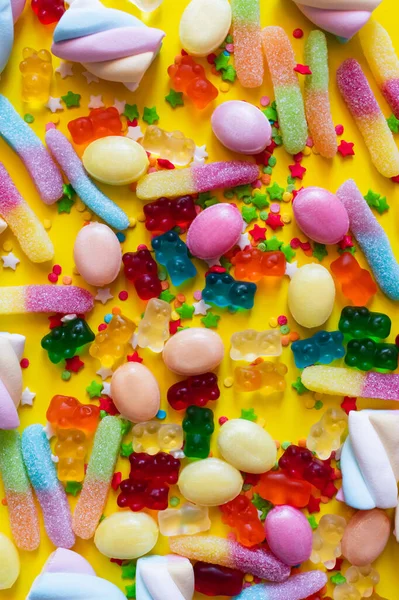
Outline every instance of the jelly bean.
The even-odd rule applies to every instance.
[[[260,474],[270,470],[274,466],[277,456],[277,451],[275,443],[269,434],[259,425],[253,422],[242,419],[230,419],[221,428],[218,437],[218,445],[220,453],[225,460],[239,470],[248,473]]]
[[[230,5],[228,0],[191,0],[181,17],[179,33],[182,46],[191,56],[202,57],[207,56],[219,48],[225,39],[230,29],[232,15]]]
[[[0,590],[8,589],[12,587],[19,576],[20,572],[20,563],[18,551],[12,541],[4,534],[0,532]]]
[[[266,536],[269,547],[276,556],[286,564],[293,566],[300,564],[309,559],[312,551],[312,530],[307,519],[302,512],[290,506],[277,506],[269,512],[266,518],[265,524]]]
[[[226,462],[216,458],[207,458],[203,460],[189,464],[181,471],[178,484],[181,494],[189,501],[204,506],[218,506],[230,501],[237,497],[241,490],[243,482],[240,472],[235,468]]]
[[[327,269],[321,265],[317,264],[307,264],[297,270],[293,276],[289,285],[288,294],[288,306],[295,320],[304,327],[311,328],[322,326],[329,317],[333,309],[335,297],[335,286],[331,275]]]
[[[228,149],[237,152],[248,155],[252,155],[260,153],[271,143],[272,132],[270,123],[264,114],[255,106],[247,102],[234,100],[225,102],[217,107],[213,113],[211,122],[213,131],[220,142]]]
[[[134,559],[144,555],[151,551],[157,542],[159,533],[158,527],[156,521],[150,516],[145,513],[134,513],[129,511],[115,513],[103,520],[97,528],[94,539],[94,542],[98,550],[104,555],[110,558],[115,558],[123,560],[128,559]]]
[[[187,245],[191,253],[195,256],[204,260],[216,259],[230,250],[239,241],[243,227],[243,220],[240,211],[233,205],[222,203],[224,204],[216,204],[207,208],[196,217],[190,226],[187,237]],[[219,235],[222,230],[224,235]]]
[[[322,244],[335,244],[339,242],[347,232],[349,228],[349,219],[348,214],[344,206],[335,195],[322,188],[314,187],[308,187],[301,190],[297,195],[293,204],[294,215],[297,223],[306,236],[315,241]]]
[[[119,240],[113,232],[107,225],[94,222],[82,228],[76,238],[73,251],[74,255],[75,264],[80,274],[87,283],[97,287],[101,287],[110,284],[115,280],[119,273],[122,261],[122,255]]]
[[[167,342],[163,351],[163,358],[166,365],[170,370],[180,375],[189,376],[202,374],[214,369],[221,363],[224,353],[224,346],[221,337],[215,332],[208,329],[196,328],[190,328],[181,331],[172,336]]]
[[[137,362],[128,362],[117,369],[113,375],[111,381],[111,395],[115,405],[121,414],[129,420],[136,423],[150,420],[155,417],[159,410],[160,404],[160,392],[158,384],[155,378],[149,369],[143,365]]]
[[[147,155],[145,151],[141,145],[129,138],[120,136],[109,136],[94,141],[87,146],[82,158],[83,165],[90,175],[97,180],[106,184],[119,186],[129,184],[136,181],[146,173],[149,163]]]
[[[360,567],[368,565],[374,562],[382,553],[388,541],[390,534],[390,521],[384,510],[376,509],[365,511],[359,511],[352,517],[347,526],[342,541],[342,554],[351,564]]]

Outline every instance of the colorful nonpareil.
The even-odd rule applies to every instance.
[[[264,70],[264,64],[262,52],[262,46],[260,20],[260,0],[231,0],[235,63],[238,78],[243,87],[250,88],[255,88],[261,86],[263,82]]]
[[[74,286],[31,285],[23,286],[0,287],[0,314],[13,314],[34,313],[49,312],[67,314],[81,314],[90,311],[93,307],[93,297],[87,290]]]

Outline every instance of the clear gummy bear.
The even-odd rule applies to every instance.
[[[341,557],[341,543],[347,523],[343,517],[331,514],[326,514],[320,520],[318,528],[313,533],[312,553],[310,559],[315,564],[323,563],[326,567],[330,569],[334,567],[336,563],[336,558]],[[352,600],[349,596],[346,600]],[[355,596],[353,600],[357,600]]]
[[[325,412],[320,420],[312,426],[307,441],[307,446],[309,450],[316,453],[321,460],[326,460],[330,457],[332,452],[338,450],[341,445],[341,437],[347,427],[348,418],[345,412],[339,408],[330,408]]]

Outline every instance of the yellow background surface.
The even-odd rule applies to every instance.
[[[59,113],[60,127],[65,133],[68,120],[88,114],[89,96],[102,94],[106,106],[112,105],[115,98],[137,104],[141,115],[144,107],[156,106],[162,127],[167,130],[180,129],[199,145],[206,144],[210,161],[236,158],[213,137],[210,124],[213,105],[199,113],[187,99],[184,108],[173,109],[163,100],[170,87],[166,69],[180,49],[178,34],[179,19],[189,0],[165,0],[161,8],[147,19],[148,24],[164,29],[167,35],[161,53],[145,77],[137,93],[130,93],[122,85],[103,82],[87,86],[81,65],[74,65],[74,77],[63,80],[55,73],[51,95],[56,98],[71,90],[82,95],[81,106]],[[222,398],[214,405],[216,429],[213,439],[213,449],[216,454],[217,420],[221,415],[238,418],[242,408],[253,407],[274,439],[295,441],[307,436],[310,427],[323,413],[304,407],[311,395],[298,396],[289,385],[297,376],[290,349],[284,349],[282,359],[290,368],[285,396],[262,397],[262,392],[245,395],[223,387],[223,379],[233,374],[233,365],[228,356],[230,335],[235,331],[248,328],[267,329],[269,318],[288,313],[287,304],[288,277],[274,281],[260,281],[253,311],[234,315],[215,309],[222,316],[218,329],[225,342],[227,356],[218,372]],[[391,113],[378,90],[365,61],[357,38],[343,46],[329,35],[332,108],[335,123],[343,123],[345,127],[344,140],[355,142],[356,156],[344,159],[338,155],[332,162],[313,155],[303,161],[308,170],[304,180],[304,185],[320,185],[334,192],[348,177],[355,178],[364,195],[370,188],[386,196],[391,207],[389,212],[378,218],[394,243],[398,236],[399,186],[380,176],[372,164],[364,144],[339,94],[335,80],[336,69],[345,58],[356,57],[361,63],[386,116]],[[67,394],[88,402],[85,388],[93,379],[100,380],[95,374],[99,366],[88,354],[84,355],[85,367],[67,383],[61,380],[62,366],[52,364],[40,346],[40,340],[48,331],[47,315],[24,315],[16,317],[0,317],[0,330],[23,333],[27,337],[26,354],[31,366],[23,372],[24,384],[37,394],[34,406],[20,408],[21,429],[32,423],[46,423],[45,412],[53,394]],[[52,225],[50,232],[56,251],[54,263],[62,265],[64,275],[72,275],[74,284],[86,286],[80,277],[73,274],[72,250],[75,237],[83,223],[82,212],[73,207],[70,215],[58,215],[56,206],[48,207],[42,203],[21,161],[0,139],[0,156],[20,191],[42,220],[49,219]],[[21,103],[21,78],[18,66],[25,46],[50,49],[53,27],[41,25],[28,5],[16,28],[16,38],[11,60],[0,81],[0,92],[8,97],[21,115],[31,111],[35,116],[34,129],[43,139],[44,125],[52,116],[47,109],[36,113]],[[281,24],[291,36],[298,63],[303,62],[304,38],[296,41],[291,34],[294,28],[302,27],[307,34],[312,27],[290,0],[262,0],[262,26]],[[21,261],[15,272],[1,267],[1,285],[45,284],[52,266],[33,264],[25,257],[11,233],[7,230],[0,239],[1,254],[5,254],[3,244],[11,242],[13,251]],[[0,598],[7,600],[23,600],[48,556],[54,550],[43,529],[39,551],[21,554],[22,570],[19,580],[11,590],[0,592]],[[144,306],[122,274],[111,288],[115,298],[104,306],[97,301],[88,321],[94,331],[113,306],[120,305],[127,316],[138,321]],[[376,591],[391,600],[397,597],[399,586],[398,564],[399,556],[398,547],[393,537],[383,555],[376,564],[382,579]],[[98,574],[123,588],[121,570],[98,552],[93,543],[78,540],[74,549],[89,560]],[[169,409],[165,392],[177,379],[163,364],[161,356],[145,350],[140,352],[146,365],[156,374],[162,390],[162,408],[168,411],[168,419],[180,422],[182,416]],[[244,99],[258,105],[262,95],[274,96],[267,69],[263,87],[256,90],[244,90],[237,81],[227,94],[220,93],[215,104],[231,99]],[[397,0],[385,0],[374,14],[390,33],[399,52]],[[142,213],[142,204],[129,189],[100,187],[131,216],[136,217]],[[123,251],[134,251],[139,243],[149,243],[151,237],[141,222],[128,231]],[[290,158],[282,148],[274,153],[278,160],[271,179],[285,187]],[[397,307],[379,292],[370,308],[388,313],[394,321],[390,342],[398,332],[396,324]],[[205,265],[196,260],[198,275],[191,287],[183,289],[189,303],[193,301],[192,292],[203,287]],[[340,312],[347,302],[338,289],[334,311],[325,328],[335,330]],[[304,237],[292,222],[276,235],[286,241],[297,236]],[[228,531],[220,522],[218,509],[211,509],[212,533],[224,534]],[[0,504],[0,531],[10,535],[7,508]],[[108,1],[107,5],[139,14],[135,7],[126,1]],[[357,406],[395,408],[395,403],[385,404],[361,400]],[[112,491],[104,514],[111,515],[116,507],[116,493]],[[163,538],[153,551],[164,553],[168,552],[167,541]],[[116,294],[123,289],[130,290],[127,302],[119,302]],[[339,398],[323,398],[325,408],[340,404]],[[300,330],[290,316],[289,326],[305,337],[313,332]],[[117,469],[128,475],[128,460],[120,459]],[[337,255],[334,248],[329,248],[329,256],[322,263],[327,266]],[[300,266],[309,260],[300,249],[296,257]],[[334,502],[323,508],[324,512],[338,511],[338,503]],[[292,214],[291,205],[282,204],[282,214]],[[210,74],[210,67],[206,65],[211,80],[219,87],[221,80]],[[340,507],[341,513],[350,517],[351,509]],[[200,317],[195,317],[188,325],[200,325]],[[366,266],[359,252],[356,257]],[[177,488],[171,490],[171,495],[177,494]],[[60,61],[54,58],[54,68]],[[268,238],[274,234],[268,229]]]

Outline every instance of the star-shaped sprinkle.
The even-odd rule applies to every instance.
[[[100,288],[102,289],[98,289],[95,298],[96,301],[100,301],[103,305],[113,298],[113,296],[110,292],[110,288]]]
[[[209,268],[216,266],[221,266],[220,260],[219,258],[215,258],[213,259],[209,259],[205,260]]]
[[[82,74],[85,78],[87,82],[88,86],[89,85],[92,83],[97,83],[99,82],[99,78],[93,74],[88,71],[84,71]]]
[[[130,443],[122,443],[121,446],[120,451],[120,455],[123,457],[128,457],[133,453],[133,449],[132,442],[128,442]]]
[[[291,172],[291,177],[296,178],[302,180],[304,175],[306,172],[306,168],[304,167],[299,163],[295,163],[294,165],[289,165],[289,168]]]
[[[397,134],[399,131],[399,121],[395,116],[393,113],[387,120],[387,125],[388,123],[389,128],[393,133]]]
[[[21,405],[24,406],[32,406],[34,400],[36,396],[36,393],[30,391],[30,390],[27,386],[23,392],[22,391],[21,401]]]
[[[206,315],[206,316],[201,319],[202,324],[207,328],[217,328],[218,324],[219,319],[220,321],[220,316],[215,314],[211,311],[209,311]]]
[[[136,575],[136,568],[135,564],[132,561],[125,565],[122,565],[122,579],[135,579]]]
[[[312,73],[311,68],[310,70],[309,66],[301,64],[297,64],[295,68],[294,66],[294,71],[302,75],[311,75]]]
[[[73,198],[69,198],[69,197],[65,195],[58,201],[57,202],[57,206],[58,214],[66,213],[70,215],[71,209],[75,201]]]
[[[137,106],[137,104],[131,105],[127,103],[126,102],[124,110],[122,114],[130,121],[134,121],[134,120],[139,118],[139,114]]]
[[[337,573],[331,577],[330,580],[334,585],[338,585],[346,583],[346,579],[341,573]]]
[[[69,62],[66,62],[62,61],[59,66],[55,70],[55,72],[60,74],[61,78],[64,79],[68,77],[72,77],[73,75],[73,64]]]
[[[229,65],[224,69],[222,71],[222,80],[234,83],[237,77],[237,73],[236,70],[233,65]]]
[[[1,257],[1,258],[3,262],[3,268],[10,268],[15,271],[17,266],[20,262],[20,260],[12,253],[14,252],[11,252],[6,255],[2,256]]]
[[[370,189],[367,194],[364,198],[369,206],[376,209],[379,214],[382,214],[390,208],[387,202],[386,197],[382,197],[381,195],[377,193]]]
[[[318,526],[317,522],[314,516],[312,515],[307,519],[309,523],[309,524],[312,529],[312,530],[316,530]]]
[[[126,137],[130,138],[134,141],[138,141],[140,139],[144,137],[144,132],[142,131],[140,126],[136,126],[128,126],[128,129]]]
[[[343,157],[356,155],[355,154],[354,147],[354,143],[348,142],[344,141],[346,140],[341,140],[341,141],[338,147],[338,151]]]
[[[237,186],[231,190],[237,197],[239,200],[243,200],[245,198],[251,198],[252,196],[252,192],[253,190],[251,185],[247,184],[248,185],[243,185]]]
[[[287,262],[286,266],[285,275],[289,276],[291,279],[297,270],[298,270],[297,261],[296,261],[292,263]]]
[[[208,154],[206,150],[206,146],[205,144],[200,146],[196,146],[194,154],[193,162],[197,164],[204,164],[209,155]]]
[[[348,414],[352,411],[357,411],[357,407],[356,403],[357,399],[358,398],[345,396],[344,399],[341,404],[341,408]]]
[[[280,187],[277,182],[274,182],[273,185],[267,188],[267,191],[269,195],[271,201],[277,200],[281,201],[283,197],[284,192],[284,188]]]
[[[78,373],[84,366],[84,362],[80,360],[80,357],[76,355],[77,356],[71,357],[73,358],[66,359],[66,362],[65,369],[71,372]]]
[[[265,222],[272,230],[275,230],[284,226],[284,224],[281,218],[281,215],[279,214],[272,213],[270,212]]]
[[[279,251],[283,244],[276,236],[273,236],[273,237],[266,241],[265,243],[266,251]]]
[[[222,51],[216,58],[214,64],[217,71],[220,71],[227,68],[230,60],[230,54],[226,54]]]
[[[165,301],[165,302],[169,303],[175,299],[175,297],[168,289],[162,291],[159,297],[160,299]]]
[[[288,263],[290,263],[293,258],[295,258],[296,254],[296,253],[292,247],[291,248],[290,244],[283,244],[281,248],[281,250],[284,254]]]
[[[298,394],[298,395],[302,395],[307,392],[309,391],[303,384],[300,376],[298,376],[295,382],[292,383],[292,388],[295,389]]]
[[[312,255],[316,258],[321,262],[322,261],[324,257],[328,256],[328,252],[325,245],[316,242],[315,241],[313,250]]]
[[[145,107],[144,109],[143,120],[150,125],[151,125],[156,122],[159,121],[159,116],[157,113],[155,105],[154,107],[148,108],[150,107]]]
[[[102,367],[96,371],[97,376],[98,374],[102,379],[103,381],[113,375],[113,370],[109,368],[103,367]]]
[[[90,384],[90,385],[86,387],[86,391],[91,399],[100,397],[103,384],[93,380]]]
[[[194,302],[193,307],[194,305],[194,316],[199,315],[206,315],[208,310],[211,308],[211,305],[206,304],[204,300],[202,298],[199,302]]]
[[[116,99],[115,97],[113,107],[116,108],[119,113],[119,114],[123,114],[125,110],[126,102],[127,101]]]
[[[252,230],[249,231],[249,233],[252,237],[255,242],[263,241],[266,239],[266,235],[267,229],[261,227],[256,224],[255,224]]]
[[[269,121],[270,121],[274,122],[278,120],[278,117],[277,112],[275,108],[271,106],[270,106],[263,110],[262,111]]]
[[[69,92],[65,95],[61,97],[65,104],[68,109],[75,107],[79,107],[80,105],[81,94],[76,94],[71,91],[67,91]]]
[[[82,483],[74,481],[68,481],[66,485],[65,490],[67,494],[71,494],[72,496],[76,497],[78,494],[82,489]]]
[[[241,409],[241,414],[240,418],[244,420],[246,420],[256,422],[258,417],[257,416],[254,410],[254,408],[250,408],[248,409]]]
[[[177,308],[176,307],[176,311],[179,315],[181,319],[192,319],[192,318],[194,314],[195,310],[194,306],[191,306],[184,302],[181,307]]]
[[[111,391],[111,384],[106,382],[103,382],[103,384],[101,392],[102,395],[105,395],[112,398]]]
[[[127,356],[127,361],[130,362],[134,362],[143,363],[143,358],[140,357],[137,351],[136,351],[132,353],[134,354],[128,355]]]
[[[263,521],[265,520],[267,515],[274,507],[272,503],[268,501],[263,499],[259,494],[255,493],[251,501],[252,503],[257,509],[261,514],[260,515],[260,520]]]
[[[125,586],[126,592],[126,596],[128,600],[137,598],[136,597],[136,586],[134,582],[133,584],[129,586]]]
[[[103,396],[99,398],[99,406],[100,410],[112,416],[119,414],[119,413],[110,397],[107,397]]]
[[[315,498],[315,497],[311,495],[307,507],[306,507],[309,513],[311,514],[320,512],[320,505],[321,501],[320,498]]]
[[[251,200],[253,205],[257,207],[260,211],[261,210],[268,207],[270,203],[267,199],[267,198],[266,194],[255,194],[252,198]]]
[[[168,102],[172,108],[176,108],[178,106],[184,106],[183,92],[176,92],[176,91],[172,89],[171,88],[169,93],[165,98],[166,102]]]
[[[92,95],[90,96],[90,100],[88,106],[89,109],[93,109],[100,108],[104,107],[104,104],[102,100],[102,96],[101,94],[96,96]]]
[[[61,103],[61,98],[57,98],[53,97],[50,96],[46,106],[52,113],[54,113],[59,110],[63,112],[64,108]]]
[[[355,245],[353,243],[352,236],[350,235],[344,235],[342,239],[339,243],[339,247],[341,250],[345,250],[346,249],[351,248]]]
[[[251,245],[250,242],[249,237],[249,233],[242,233],[237,243],[237,244],[241,251],[242,250]]]
[[[252,220],[256,220],[258,218],[257,209],[253,206],[244,205],[241,210],[242,216],[243,218],[246,223],[250,223]]]

